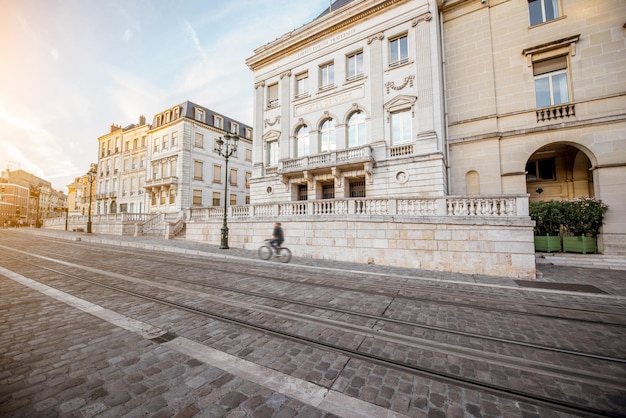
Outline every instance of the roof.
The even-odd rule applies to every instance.
[[[317,19],[330,13],[344,6],[353,1],[354,0],[336,0],[325,9],[316,19]]]

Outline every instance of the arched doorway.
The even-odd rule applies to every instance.
[[[592,164],[585,152],[575,146],[562,143],[557,143],[545,146],[534,152],[526,163],[526,179],[527,191],[530,195],[530,201],[570,200],[579,197],[594,197],[594,191],[593,176],[590,170]]]
[[[108,213],[115,214],[117,213],[117,205],[115,200],[112,200],[110,204],[110,212]]]

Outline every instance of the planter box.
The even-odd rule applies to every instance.
[[[595,253],[597,250],[597,239],[595,238],[583,236],[563,236],[563,252],[573,252],[585,254],[588,253]]]
[[[535,236],[534,241],[535,251],[548,252],[548,253],[553,252],[561,252],[561,238],[558,236],[549,236]]]

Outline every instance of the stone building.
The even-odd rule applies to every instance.
[[[96,189],[95,213],[103,215],[121,213],[143,213],[147,211],[144,186],[146,176],[148,132],[151,126],[146,123],[146,118],[142,115],[136,124],[132,124],[123,128],[119,125],[111,124],[110,132],[98,138],[98,155]]]
[[[445,70],[445,95],[450,171],[450,193],[462,195],[516,194],[528,193],[531,200],[564,200],[593,195],[609,205],[604,227],[598,243],[600,251],[606,254],[626,254],[626,2],[619,0],[590,1],[582,0],[541,0],[519,1],[489,0],[440,0]]]
[[[147,195],[147,208],[150,213],[165,213],[178,214],[192,207],[222,206],[226,197],[228,205],[243,205],[249,202],[248,182],[252,174],[252,127],[191,102],[186,101],[154,116],[152,127],[148,132],[148,144],[145,188]],[[215,150],[216,140],[228,133],[239,136],[237,153],[229,158],[229,172],[225,173],[225,161]],[[225,196],[225,181],[228,181],[228,196]]]

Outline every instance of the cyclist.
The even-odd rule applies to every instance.
[[[284,234],[280,222],[275,222],[274,227],[272,235],[272,239],[269,243],[271,247],[275,250],[279,249],[281,245],[284,241]]]

